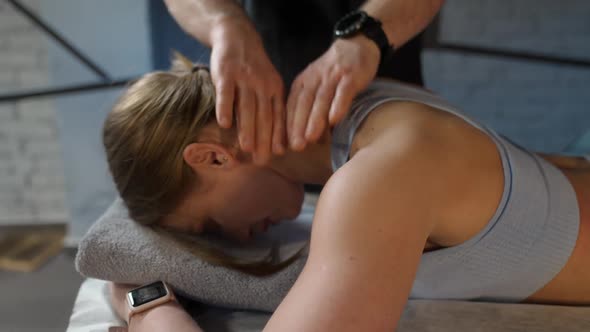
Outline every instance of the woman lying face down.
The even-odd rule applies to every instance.
[[[581,304],[590,304],[590,219],[590,174],[584,162],[553,158],[554,164],[519,147],[466,117],[433,94],[392,81],[377,81],[356,98],[349,116],[315,144],[274,158],[267,166],[255,166],[250,155],[238,149],[236,131],[219,128],[214,120],[214,89],[207,69],[194,69],[191,62],[179,57],[171,71],[149,73],[130,86],[109,115],[104,126],[104,140],[109,166],[118,190],[133,219],[142,224],[195,233],[217,231],[243,242],[282,220],[296,218],[303,199],[302,183],[325,184],[315,211],[309,255],[303,272],[264,330],[273,331],[390,331],[395,327],[408,297],[421,298]],[[564,160],[576,169],[559,167]],[[240,269],[241,264],[226,264]]]
[[[194,142],[186,145],[178,157],[184,166],[190,168],[191,176],[182,181],[186,186],[184,192],[171,212],[160,220],[158,224],[179,230],[200,233],[208,231],[216,231],[240,241],[250,240],[255,234],[266,231],[268,227],[286,219],[293,219],[299,214],[303,199],[303,187],[300,181],[273,167],[262,167],[254,165],[250,155],[239,152],[232,130],[219,129],[215,122],[209,122],[198,134]]]
[[[295,218],[299,214],[303,198],[303,183],[296,173],[290,172],[295,164],[282,162],[293,157],[291,153],[267,167],[255,166],[250,155],[239,150],[236,129],[220,129],[214,118],[215,95],[209,72],[205,69],[192,70],[186,59],[178,58],[173,71],[148,74],[130,87],[110,114],[104,126],[104,141],[110,166],[116,185],[134,220],[146,225],[161,225],[178,230],[199,233],[209,230],[216,230],[242,241],[250,239],[253,235],[282,220]],[[289,169],[282,169],[278,163],[289,165]]]

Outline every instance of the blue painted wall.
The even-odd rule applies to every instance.
[[[176,50],[195,62],[209,64],[210,53],[208,48],[202,45],[183,31],[168,12],[164,3],[162,0],[149,0],[149,13],[151,29],[151,39],[153,63],[155,69],[165,69],[169,68],[172,51]]]
[[[469,114],[530,149],[548,152],[590,153],[590,137],[583,134],[590,131],[590,68],[584,68],[442,52],[425,52],[424,57],[424,71],[427,85],[461,107]],[[563,1],[541,0],[502,1],[484,0],[447,0],[441,16],[440,40],[447,42],[580,59],[590,61],[590,3],[586,0],[571,0]]]
[[[52,0],[42,2],[41,16],[115,78],[136,76],[148,71],[152,68],[151,50],[149,42],[148,7],[146,1],[90,0]],[[68,95],[54,99],[60,132],[66,178],[67,195],[66,200],[71,216],[70,239],[74,240],[85,233],[87,229],[104,211],[114,198],[115,192],[106,164],[100,138],[102,125],[106,114],[119,93],[121,89],[111,89],[93,92]],[[94,82],[99,79],[54,43],[49,49],[49,57],[52,79],[55,84],[68,84],[86,82]]]

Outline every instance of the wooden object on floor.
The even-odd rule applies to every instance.
[[[0,269],[21,272],[31,272],[37,269],[51,258],[59,253],[63,248],[63,243],[66,232],[66,224],[53,224],[51,225],[37,225],[15,226],[0,227]]]

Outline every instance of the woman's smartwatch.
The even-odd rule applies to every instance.
[[[127,293],[127,301],[129,309],[129,314],[127,318],[127,323],[129,323],[132,316],[168,302],[176,300],[170,288],[162,281],[158,281],[133,289]]]

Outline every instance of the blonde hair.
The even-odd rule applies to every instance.
[[[205,67],[193,64],[190,60],[176,52],[171,71],[159,71],[146,74],[128,88],[115,105],[105,121],[103,131],[103,142],[110,171],[118,191],[128,209],[131,219],[143,225],[150,226],[156,231],[181,243],[196,256],[213,264],[227,266],[253,275],[265,275],[278,271],[292,262],[299,253],[282,262],[276,262],[274,250],[261,261],[245,262],[230,256],[218,249],[200,242],[191,241],[185,235],[176,233],[158,226],[160,220],[171,213],[191,185],[198,184],[198,178],[183,159],[183,151],[186,146],[195,141],[200,130],[214,120],[215,98],[215,90],[209,72]]]

